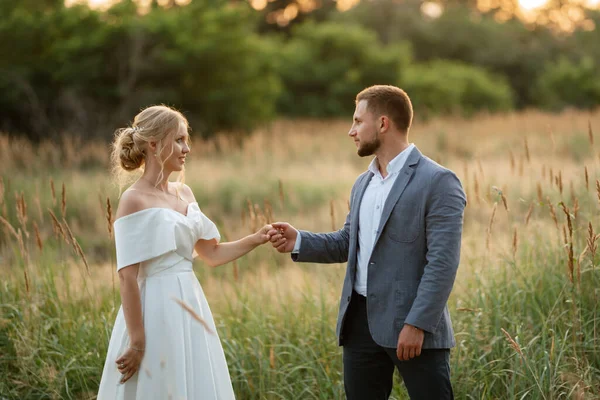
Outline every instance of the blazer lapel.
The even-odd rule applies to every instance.
[[[420,151],[415,147],[411,152],[405,164],[401,170],[392,187],[384,206],[377,234],[374,243],[377,243],[382,231],[390,216],[392,210],[401,196],[415,171],[414,166],[417,164],[421,157]]]

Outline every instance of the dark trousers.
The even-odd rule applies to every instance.
[[[423,349],[420,356],[407,361],[400,361],[396,355],[396,349],[382,347],[375,343],[369,331],[367,316],[366,298],[354,292],[344,321],[343,334],[343,360],[345,393],[348,400],[387,400],[391,394],[393,383],[393,374],[395,366],[401,375],[405,385],[412,400],[449,400],[454,398],[450,380],[449,359],[450,349]]]

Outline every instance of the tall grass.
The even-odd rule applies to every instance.
[[[468,195],[461,264],[450,303],[458,346],[452,352],[452,377],[457,398],[484,399],[592,399],[600,397],[600,319],[597,302],[600,293],[597,248],[600,201],[600,160],[593,129],[600,126],[600,114],[568,113],[556,116],[532,112],[472,120],[436,120],[414,129],[412,138],[423,152],[457,172]],[[0,136],[0,214],[0,399],[95,399],[111,329],[120,301],[116,284],[111,223],[119,195],[108,179],[106,146],[102,144],[42,144],[38,146]],[[338,300],[345,269],[343,265],[296,264],[265,246],[230,265],[211,270],[198,262],[195,269],[213,309],[238,399],[343,399],[341,357],[334,331]],[[335,121],[282,121],[254,133],[240,146],[224,137],[208,142],[195,142],[186,176],[204,212],[216,221],[226,239],[239,238],[266,221],[287,220],[303,230],[328,231],[344,222],[350,187],[369,160],[359,158],[346,134],[348,123]],[[408,399],[401,384],[396,384],[393,399]]]

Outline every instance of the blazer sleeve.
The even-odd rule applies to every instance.
[[[305,231],[299,231],[301,238],[301,245],[298,252],[291,255],[293,261],[300,262],[329,263],[342,263],[347,262],[349,256],[349,252],[351,220],[352,211],[355,204],[354,198],[357,186],[368,175],[365,173],[358,178],[352,188],[350,198],[350,209],[347,215],[344,225],[340,230],[329,233],[316,233]]]
[[[466,198],[460,182],[454,173],[448,170],[441,170],[432,179],[432,193],[426,201],[425,224],[426,243],[427,247],[425,268],[417,292],[417,296],[404,322],[430,332],[434,332],[440,320],[453,286],[460,259],[460,252],[464,210],[466,203]]]

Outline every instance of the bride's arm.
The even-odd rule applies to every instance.
[[[271,225],[266,225],[255,233],[233,242],[218,243],[216,239],[206,240],[200,240],[195,244],[195,249],[201,259],[210,266],[214,267],[228,263],[248,253],[258,246],[265,243],[271,239],[267,233],[272,229]]]
[[[142,313],[140,293],[137,281],[137,276],[139,267],[139,263],[121,269],[118,273],[120,282],[120,290],[122,306],[130,340],[130,346],[137,349],[144,349],[145,345],[145,336]]]

